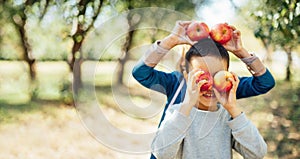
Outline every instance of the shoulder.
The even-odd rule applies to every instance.
[[[181,72],[177,71],[173,71],[172,74],[177,77],[183,78],[183,76]]]
[[[181,81],[183,78],[182,72],[181,74],[179,71],[173,71],[165,74],[172,77],[170,78],[172,78],[176,81]]]

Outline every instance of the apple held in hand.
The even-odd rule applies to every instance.
[[[200,91],[207,91],[212,88],[213,84],[213,79],[209,72],[204,72],[203,74],[199,75],[198,80],[197,78],[196,83],[199,83],[199,81],[204,80],[208,81],[202,85],[200,89]]]
[[[228,42],[231,39],[233,32],[232,28],[226,23],[219,23],[221,24],[217,24],[211,28],[210,35],[211,38],[215,41],[221,43],[219,44],[224,44]]]
[[[232,85],[231,81],[228,80],[228,78],[234,78],[232,74],[230,72],[226,71],[221,71],[217,72],[214,76],[214,87],[220,92],[229,92],[232,87]]]
[[[198,41],[204,38],[207,38],[209,35],[209,29],[207,25],[205,23],[201,22],[200,22],[195,21],[190,24],[189,25],[186,31],[187,36],[191,39],[190,40],[194,41]]]

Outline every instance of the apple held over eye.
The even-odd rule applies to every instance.
[[[225,44],[226,43],[231,39],[233,31],[231,27],[226,23],[219,23],[221,24],[217,24],[211,28],[210,35],[211,38],[215,41],[221,44]]]
[[[214,76],[214,83],[213,83],[215,88],[220,92],[229,92],[232,87],[232,85],[231,81],[227,80],[230,78],[234,78],[232,74],[230,72],[226,71],[221,71],[217,72]]]
[[[190,40],[194,41],[198,41],[204,38],[207,38],[209,35],[209,27],[203,22],[202,22],[195,21],[190,24],[189,25],[186,31],[187,36],[191,39]]]
[[[197,77],[196,83],[198,83],[202,80],[206,80],[207,82],[202,85],[200,89],[200,91],[207,91],[211,89],[213,85],[213,79],[209,72],[204,72],[203,74],[199,75],[198,79]]]

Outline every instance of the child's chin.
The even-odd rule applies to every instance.
[[[217,104],[217,99],[215,98],[206,98],[204,96],[202,100],[201,100],[203,104],[207,106],[207,107],[214,106]]]

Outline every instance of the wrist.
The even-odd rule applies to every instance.
[[[265,67],[259,59],[255,54],[251,54],[251,56],[246,58],[241,58],[242,61],[247,65],[247,69],[249,70],[251,74],[255,76],[259,76],[265,73],[266,72],[266,68]]]
[[[234,52],[235,56],[236,54],[238,58],[246,58],[251,57],[251,54],[244,48],[242,48]]]
[[[238,116],[242,113],[242,111],[236,107],[232,107],[234,108],[231,108],[227,110],[232,118],[236,118]]]
[[[170,35],[168,36],[161,40],[162,41],[158,44],[165,49],[171,50],[169,49],[172,49],[175,45],[176,47],[176,44],[174,38],[173,39],[172,35]]]

